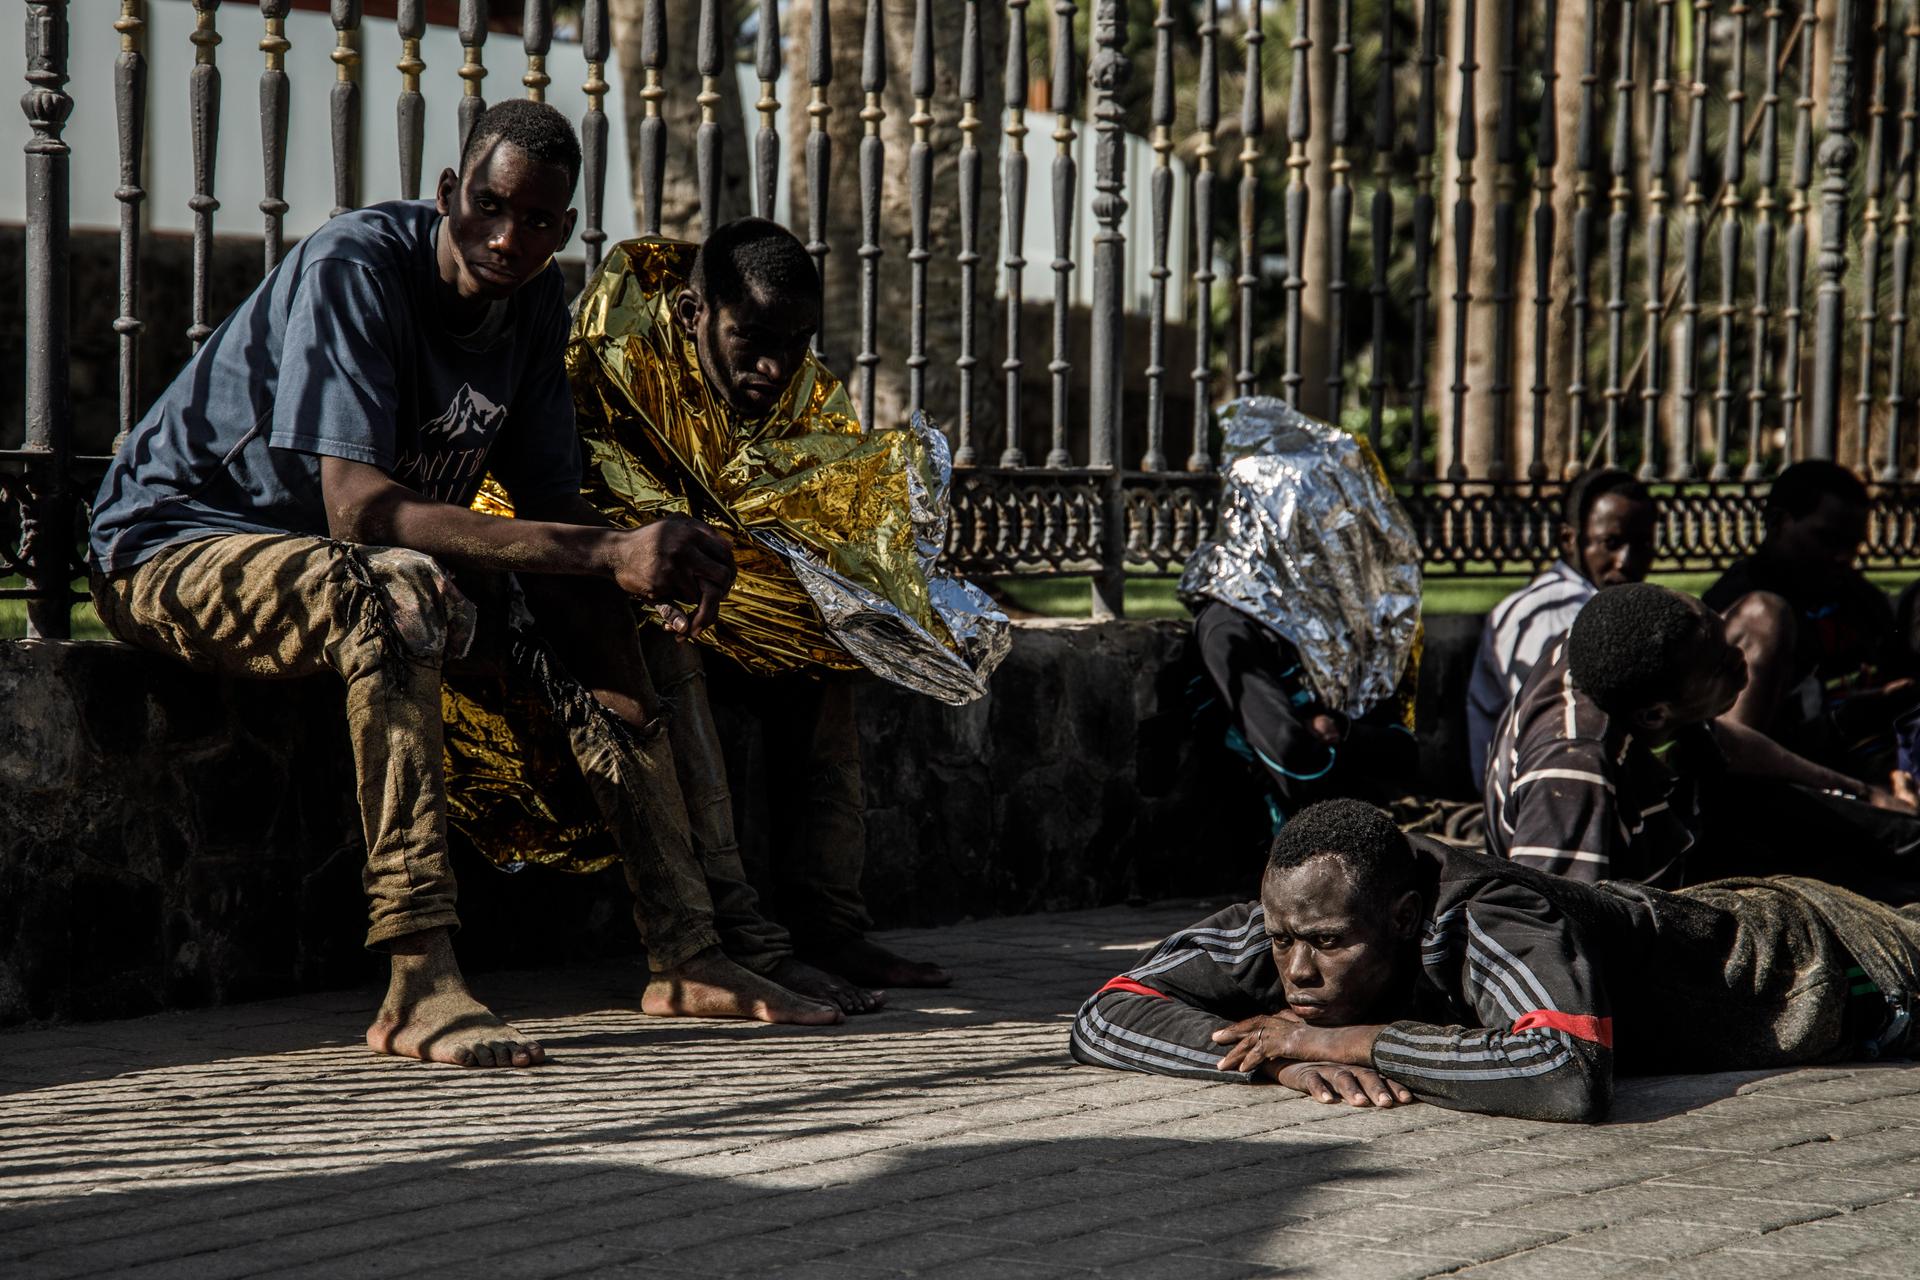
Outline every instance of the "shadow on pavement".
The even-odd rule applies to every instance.
[[[829,1185],[783,1185],[779,1169],[751,1179],[645,1164],[646,1143],[627,1148],[635,1164],[580,1158],[521,1144],[359,1169],[231,1178],[216,1191],[146,1191],[0,1206],[0,1247],[13,1280],[53,1280],[137,1265],[142,1276],[207,1278],[260,1273],[347,1276],[464,1270],[496,1274],[779,1275],[783,1267],[810,1264],[808,1274],[866,1276],[953,1265],[983,1276],[1042,1275],[1166,1259],[1172,1272],[1285,1274],[1293,1263],[1338,1257],[1361,1242],[1334,1232],[1288,1232],[1310,1218],[1288,1207],[1336,1178],[1349,1193],[1394,1180],[1393,1172],[1354,1168],[1352,1143],[1303,1137],[1287,1144],[1106,1137],[925,1146],[909,1142],[859,1158],[857,1175]],[[785,1176],[789,1184],[820,1181],[820,1170],[802,1167]]]

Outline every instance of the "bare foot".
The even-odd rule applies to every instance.
[[[845,1017],[837,1006],[810,998],[741,968],[716,947],[702,952],[676,969],[653,974],[643,994],[640,1009],[649,1015],[709,1018],[744,1018],[770,1023],[828,1025],[843,1022]]]
[[[835,975],[789,956],[769,971],[769,976],[791,990],[812,998],[828,1002],[847,1014],[855,1015],[877,1011],[885,1005],[884,993],[877,990],[864,989]]]
[[[486,1067],[530,1067],[545,1060],[542,1046],[502,1021],[472,997],[457,966],[447,931],[441,927],[398,940],[392,955],[390,986],[381,1008],[366,1034],[366,1042],[376,1052],[459,1066]]]
[[[863,937],[856,937],[845,942],[808,950],[808,959],[863,986],[883,988],[920,988],[945,987],[951,983],[951,974],[938,964],[907,959]]]

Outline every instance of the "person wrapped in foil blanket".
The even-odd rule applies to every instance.
[[[1177,590],[1195,616],[1195,641],[1207,678],[1201,712],[1224,711],[1226,744],[1264,772],[1274,830],[1305,805],[1326,798],[1357,795],[1383,802],[1401,794],[1414,771],[1413,702],[1422,645],[1420,552],[1412,527],[1366,442],[1268,397],[1248,397],[1222,407],[1222,493],[1214,536],[1190,557]]]
[[[708,692],[765,737],[773,827],[785,837],[759,887],[806,957],[866,987],[946,981],[938,967],[907,962],[868,943],[859,880],[866,839],[851,674],[863,670],[955,706],[975,700],[1011,643],[1007,619],[976,586],[940,568],[951,463],[944,436],[920,413],[902,429],[863,432],[842,384],[807,347],[819,318],[819,281],[804,247],[778,224],[744,218],[721,228],[702,246],[654,237],[617,244],[578,302],[566,360],[586,463],[585,495],[613,524],[631,528],[668,515],[690,516],[721,530],[731,542],[738,574],[699,650],[663,639],[683,628],[674,605],[648,610],[647,668],[672,710],[670,733],[697,845],[723,859],[739,859],[721,740]],[[564,696],[504,706],[475,686],[455,688],[446,703],[452,822],[495,862],[512,867],[535,862],[588,871],[611,860],[600,824],[563,783],[545,722]],[[506,515],[498,493],[481,496]]]

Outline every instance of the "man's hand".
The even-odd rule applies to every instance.
[[[1308,729],[1317,740],[1330,747],[1337,746],[1345,739],[1347,728],[1344,718],[1329,712],[1322,711],[1311,716],[1308,722]]]
[[[1910,815],[1920,815],[1920,790],[1911,774],[1898,770],[1889,772],[1889,787],[1869,786],[1867,797],[1869,803],[1875,808]]]
[[[1217,1065],[1221,1071],[1254,1072],[1267,1062],[1305,1060],[1320,1057],[1308,1042],[1315,1030],[1289,1011],[1283,1010],[1277,1013],[1246,1019],[1214,1032],[1211,1038],[1217,1043],[1231,1046]]]
[[[719,604],[732,585],[736,572],[731,545],[709,525],[686,517],[671,516],[620,534],[612,555],[613,578],[622,589],[649,602],[687,601],[696,604],[690,616],[674,612],[678,622],[664,617],[670,630],[691,639],[715,620]]]
[[[1388,1080],[1371,1068],[1324,1062],[1300,1063],[1296,1062],[1273,1068],[1270,1063],[1268,1073],[1278,1084],[1294,1089],[1323,1103],[1342,1101],[1353,1107],[1375,1106],[1383,1109],[1416,1101],[1410,1091],[1398,1083]]]

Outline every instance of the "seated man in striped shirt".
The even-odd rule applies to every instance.
[[[1531,1119],[1596,1121],[1608,1114],[1615,1074],[1749,1069],[1910,1053],[1917,1039],[1909,995],[1920,982],[1920,914],[1894,910],[1817,881],[1788,878],[1723,882],[1670,893],[1627,882],[1585,884],[1399,831],[1383,812],[1361,802],[1338,799],[1304,809],[1276,837],[1258,902],[1239,903],[1171,937],[1085,1002],[1070,1033],[1072,1055],[1083,1063],[1161,1074],[1244,1081],[1274,1080],[1326,1103],[1389,1107],[1418,1099],[1450,1108]]]
[[[1920,848],[1920,827],[1911,795],[1896,795],[1803,759],[1726,714],[1747,682],[1746,662],[1719,615],[1692,597],[1647,583],[1603,590],[1581,611],[1567,638],[1549,650],[1503,718],[1487,769],[1485,793],[1488,851],[1545,871],[1584,880],[1629,879],[1669,889],[1725,874],[1808,873],[1877,896],[1914,900],[1901,860]]]
[[[1487,753],[1502,715],[1547,650],[1567,632],[1583,605],[1604,587],[1644,581],[1652,564],[1656,509],[1646,487],[1624,470],[1604,468],[1584,470],[1568,487],[1563,503],[1560,533],[1562,556],[1523,588],[1504,599],[1489,613],[1469,685],[1467,713],[1469,763],[1476,786],[1485,780]]]

